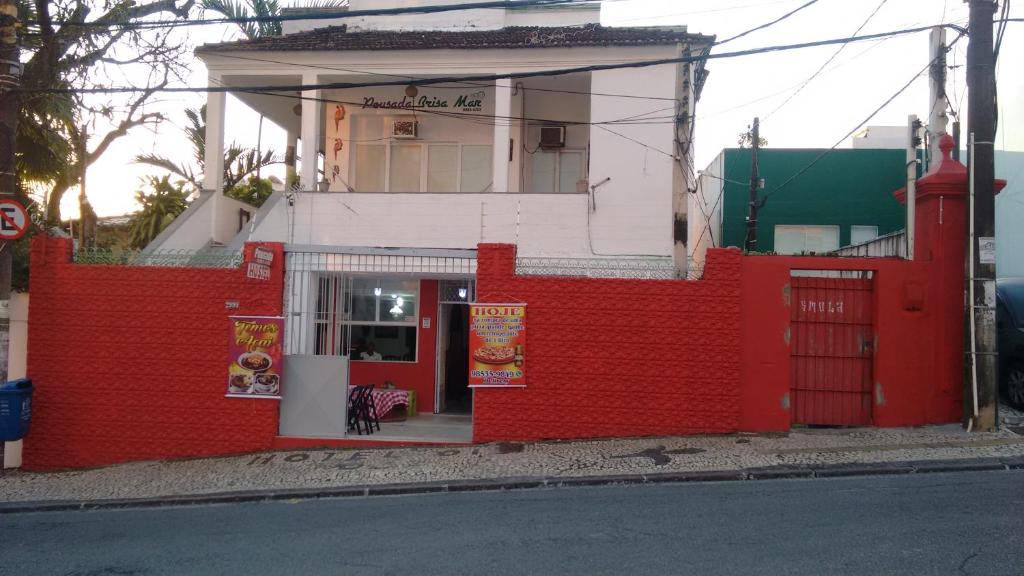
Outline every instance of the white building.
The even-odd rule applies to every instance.
[[[598,5],[488,9],[286,22],[283,36],[203,46],[196,51],[209,69],[209,85],[250,89],[234,95],[288,132],[288,151],[297,151],[297,184],[292,192],[275,194],[247,223],[233,202],[212,192],[153,244],[153,248],[196,248],[211,242],[238,248],[246,240],[285,242],[288,255],[289,354],[344,355],[355,352],[361,340],[373,340],[401,386],[420,390],[420,409],[440,411],[445,404],[447,347],[458,347],[465,318],[448,303],[471,299],[477,243],[515,243],[521,258],[632,259],[656,267],[685,270],[685,214],[691,161],[689,113],[706,76],[703,64],[671,61],[708,53],[714,39],[674,27],[600,27]],[[219,191],[224,141],[224,93],[209,94],[205,189]],[[449,4],[452,0],[352,0],[350,10]],[[374,371],[352,366],[352,381]],[[407,309],[391,318],[398,295]],[[433,84],[440,77],[460,80]]]

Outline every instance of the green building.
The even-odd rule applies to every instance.
[[[905,151],[897,149],[839,149],[831,151],[815,161],[826,149],[764,149],[759,150],[759,177],[764,181],[758,195],[766,200],[758,212],[757,251],[789,254],[826,252],[848,245],[863,242],[904,228],[905,209],[891,194],[906,184]],[[751,149],[724,149],[699,177],[697,189],[690,195],[688,222],[689,243],[694,264],[703,265],[703,252],[710,246],[743,247],[746,233],[751,172]]]

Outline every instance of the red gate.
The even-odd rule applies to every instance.
[[[804,277],[791,277],[791,390],[790,394],[792,422],[806,424],[855,426],[871,424],[873,350],[874,346],[872,279],[858,279]]]

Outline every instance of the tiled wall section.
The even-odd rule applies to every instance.
[[[244,269],[208,269],[80,265],[70,263],[71,240],[38,237],[33,241],[28,371],[36,386],[31,434],[25,441],[24,466],[29,469],[85,467],[135,460],[191,457],[269,449],[278,429],[278,401],[225,398],[227,366],[228,315],[281,315],[284,264],[281,244],[267,244],[277,254],[270,281],[247,279]],[[226,308],[227,301],[238,301],[238,309]]]
[[[478,258],[478,302],[527,302],[527,387],[523,389],[476,389],[474,397],[474,441],[659,435],[727,432],[738,430],[740,415],[740,378],[741,254],[735,250],[709,250],[705,278],[699,281],[662,281],[515,276],[515,246],[498,244],[480,244]]]

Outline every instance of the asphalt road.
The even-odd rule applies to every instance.
[[[48,574],[104,576],[167,574],[291,574],[295,575],[622,574],[927,574],[1024,575],[1024,470],[848,478],[555,489],[503,492],[423,495],[177,508],[0,515],[0,575]]]

